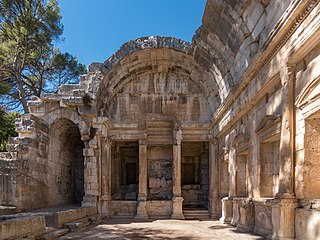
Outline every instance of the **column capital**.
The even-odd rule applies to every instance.
[[[183,138],[182,133],[182,131],[180,127],[179,130],[174,133],[174,144],[176,145],[180,145]]]
[[[217,137],[216,137],[213,135],[209,135],[209,140],[210,144],[217,145],[218,145],[218,141],[219,142]]]
[[[145,139],[140,139],[139,141],[139,145],[147,145],[147,140]]]

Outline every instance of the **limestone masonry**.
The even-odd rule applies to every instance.
[[[320,0],[208,0],[201,26],[196,32],[191,43],[171,37],[154,36],[141,38],[127,42],[113,55],[103,63],[92,63],[87,74],[81,77],[79,85],[61,85],[58,93],[43,95],[41,99],[35,98],[28,103],[30,114],[24,114],[17,123],[19,137],[11,138],[8,146],[9,152],[0,154],[0,214],[5,214],[68,204],[77,204],[110,219],[118,217],[139,219],[158,218],[187,219],[195,213],[233,225],[239,230],[253,232],[271,239],[320,239],[320,12]],[[38,221],[42,224],[44,220],[39,217]]]

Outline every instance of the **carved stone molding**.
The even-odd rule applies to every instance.
[[[209,135],[209,142],[214,145],[218,145],[219,142],[218,138],[213,136],[214,135]]]
[[[305,86],[301,92],[297,97],[295,101],[295,105],[302,110],[304,108],[308,105],[320,99],[320,95],[319,91],[320,85],[320,77],[317,77],[317,78],[310,82]]]
[[[237,154],[244,153],[242,152],[248,151],[249,147],[249,143],[250,137],[248,135],[244,134],[240,133],[242,134],[238,134],[234,139],[232,143],[232,147],[235,149]]]

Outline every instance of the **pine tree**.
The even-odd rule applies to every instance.
[[[77,58],[68,53],[62,53],[55,46],[61,39],[63,31],[63,27],[61,23],[61,15],[57,0],[0,0],[0,88],[6,87],[5,91],[8,92],[0,97],[1,103],[9,109],[16,109],[21,107],[26,114],[28,111],[27,102],[32,96],[36,96],[40,97],[43,92],[50,92],[55,91],[58,86],[65,83],[72,83],[76,82],[80,75],[85,73],[85,66],[78,63]]]

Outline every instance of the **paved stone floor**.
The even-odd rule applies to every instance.
[[[201,221],[193,220],[195,221],[169,220],[158,220],[142,222],[138,222],[133,220],[111,220],[109,219],[98,225],[81,232],[70,233],[60,238],[64,240],[69,239],[148,239],[158,240],[163,239],[194,240],[198,239],[237,240],[265,239],[263,237],[245,233],[240,233],[232,226],[220,223],[219,221]]]

